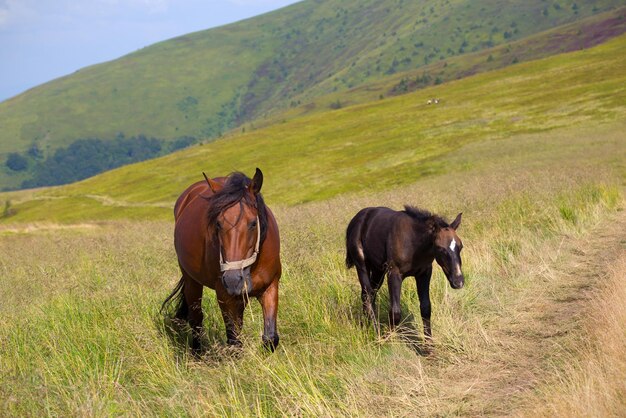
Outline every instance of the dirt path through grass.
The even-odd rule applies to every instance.
[[[626,248],[626,211],[621,211],[602,221],[591,230],[579,237],[562,237],[562,242],[545,254],[545,259],[536,262],[545,264],[529,286],[525,286],[517,292],[516,299],[486,332],[485,339],[487,343],[482,357],[474,359],[468,363],[454,362],[442,368],[442,361],[436,361],[431,371],[437,380],[438,391],[444,392],[443,403],[436,406],[432,412],[437,415],[443,414],[478,415],[529,415],[528,411],[536,409],[539,396],[538,388],[543,385],[559,384],[563,379],[563,371],[574,358],[577,347],[590,346],[589,336],[585,330],[589,325],[589,312],[595,302],[592,298],[602,281],[609,273],[611,263],[623,255]]]

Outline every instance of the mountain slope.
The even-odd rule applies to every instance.
[[[289,105],[295,96],[304,94],[308,97],[348,88],[433,61],[507,42],[620,5],[621,1],[558,2],[551,4],[538,0],[521,3],[517,2],[444,0],[409,2],[401,0],[373,1],[307,0],[278,11],[234,24],[184,36],[154,45],[114,61],[85,68],[73,74],[38,87],[0,104],[0,157],[11,151],[24,151],[35,144],[47,154],[80,138],[95,137],[110,140],[120,133],[130,136],[142,134],[167,139],[188,135],[196,137],[213,137],[236,125]]]
[[[626,114],[626,66],[621,53],[626,46],[626,35],[588,50],[564,54],[466,78],[397,97],[299,118],[192,148],[158,159],[117,169],[72,185],[36,191],[6,193],[0,200],[11,200],[14,213],[3,222],[43,220],[68,222],[89,219],[170,217],[172,204],[177,196],[188,184],[201,179],[202,170],[211,175],[222,175],[235,170],[251,173],[258,165],[266,175],[264,194],[269,202],[287,204],[324,199],[348,192],[380,190],[411,183],[422,177],[453,170],[457,172],[474,167],[475,161],[449,157],[468,144],[505,138],[520,134],[548,131],[564,127],[596,127],[604,123],[622,130]],[[441,97],[443,102],[436,106],[425,105],[427,97]],[[541,159],[541,147],[551,147],[547,134],[545,143],[532,151]],[[582,144],[575,147],[590,147],[586,152],[592,154],[592,144]],[[615,156],[617,162],[626,157],[622,154]]]
[[[295,98],[302,103],[266,119],[249,123],[247,127],[260,127],[308,114],[323,112],[331,109],[378,100],[382,97],[398,95],[480,73],[506,67],[512,64],[534,60],[565,52],[575,51],[593,47],[626,32],[626,6],[610,12],[603,13],[530,36],[498,46],[475,52],[456,56],[429,64],[416,69],[401,72],[348,89],[310,98],[306,98],[306,93]]]

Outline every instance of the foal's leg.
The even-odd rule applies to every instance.
[[[370,272],[370,281],[373,292],[373,296],[372,303],[375,311],[377,306],[375,305],[377,293],[382,285],[384,280],[385,272],[381,270],[373,269]]]
[[[429,266],[426,270],[416,277],[417,290],[420,303],[420,311],[423,323],[424,333],[426,340],[432,340],[430,317],[431,319],[431,304],[429,294],[429,287],[432,271],[432,266]]]
[[[363,310],[366,317],[370,319],[376,328],[378,328],[374,307],[376,293],[373,289],[371,285],[369,272],[363,263],[359,263],[355,266],[357,271],[358,277],[362,290],[361,295],[363,306]]]
[[[369,273],[372,292],[370,296],[371,307],[373,312],[376,318],[377,309],[376,300],[378,292],[384,280],[385,275],[384,271],[372,268]]]
[[[264,329],[262,338],[263,344],[266,348],[273,352],[279,344],[279,336],[277,330],[277,326],[276,322],[278,305],[278,281],[276,278],[258,299],[262,306],[264,321]]]
[[[223,296],[218,293],[218,303],[220,307],[226,330],[227,344],[230,345],[240,347],[242,344],[239,337],[243,324],[243,314],[245,307],[245,300],[241,297],[231,297],[224,292]]]
[[[203,332],[202,322],[203,322],[202,302],[203,286],[186,275],[183,289],[184,299],[187,306],[187,318],[192,331],[192,349],[195,353],[199,353],[201,350],[201,339]]]
[[[395,269],[393,269],[388,272],[388,283],[390,302],[390,313],[389,311],[390,328],[393,330],[400,323],[401,319],[401,307],[400,302],[402,279],[402,275]]]

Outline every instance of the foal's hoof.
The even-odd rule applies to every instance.
[[[279,336],[277,335],[272,336],[274,337],[268,337],[264,336],[262,337],[263,345],[264,349],[265,349],[273,353],[278,346],[279,342]]]
[[[195,359],[199,359],[203,357],[203,356],[206,352],[206,349],[200,341],[195,341],[195,340],[191,342],[190,348],[190,352],[191,356]]]
[[[232,348],[236,348],[239,349],[243,347],[243,343],[238,339],[229,339],[231,338],[227,339],[227,345]]]

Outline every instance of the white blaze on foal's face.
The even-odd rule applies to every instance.
[[[462,274],[460,263],[460,257],[455,257],[454,259],[453,257],[453,262],[455,265],[455,272],[458,276]],[[457,246],[457,243],[455,238],[453,238],[451,242],[449,247],[453,254],[457,255],[456,254],[455,250]]]

